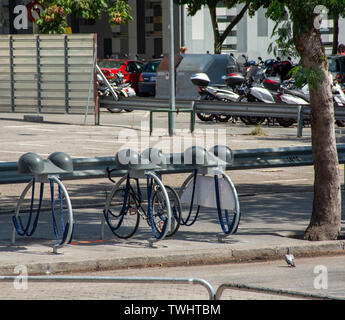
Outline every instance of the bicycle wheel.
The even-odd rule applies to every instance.
[[[168,219],[167,214],[168,214],[165,197],[160,187],[156,186],[155,190],[152,196],[152,204],[153,218],[155,231],[159,234],[161,234],[165,223]],[[171,230],[168,230],[166,237],[172,236],[178,231],[181,221],[182,208],[179,197],[177,193],[173,188],[169,186],[165,186],[166,191],[167,191],[170,203],[171,209]]]
[[[139,207],[134,194],[132,190],[122,187],[120,188],[114,188],[107,199],[105,208],[103,212],[106,221],[111,231],[118,237],[122,239],[127,239],[134,235],[139,225],[139,212],[138,214]]]

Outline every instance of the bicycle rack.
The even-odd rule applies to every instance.
[[[57,250],[71,241],[73,233],[74,222],[71,202],[66,188],[60,180],[59,175],[65,173],[73,171],[73,164],[70,156],[62,152],[54,152],[45,160],[41,158],[38,154],[30,152],[21,156],[18,162],[18,171],[22,174],[29,174],[34,176],[30,181],[23,191],[16,205],[15,213],[12,218],[13,225],[12,236],[12,244],[15,244],[15,239],[16,233],[21,236],[32,236],[36,230],[40,213],[43,198],[44,186],[46,183],[50,183],[51,195],[51,206],[53,222],[53,226],[57,244],[53,246],[53,252],[58,254]],[[20,216],[20,212],[26,195],[31,188],[32,190],[29,215],[25,224]],[[32,222],[35,193],[35,187],[36,183],[40,183],[40,191],[36,216]],[[55,206],[54,183],[58,184],[58,196],[60,213],[59,224],[55,216]],[[63,198],[65,198],[67,209],[67,222],[65,223],[63,215]]]
[[[217,235],[219,242],[222,242],[228,235],[236,233],[240,220],[240,207],[236,189],[230,178],[225,172],[226,164],[232,163],[233,159],[233,155],[231,149],[225,146],[214,146],[208,151],[201,147],[195,146],[185,149],[184,156],[184,164],[190,164],[195,168],[193,173],[189,175],[182,185],[179,194],[182,204],[189,204],[189,211],[187,217],[182,219],[181,225],[189,226],[195,223],[198,217],[201,207],[208,207],[217,209],[219,220],[223,233]],[[198,206],[192,220],[193,206]],[[231,221],[229,215],[230,210],[233,216]]]
[[[168,193],[163,183],[160,178],[160,175],[155,173],[155,171],[161,169],[165,164],[165,155],[155,148],[150,148],[145,150],[142,154],[138,154],[136,151],[129,149],[120,150],[115,157],[115,161],[116,169],[126,170],[127,172],[123,177],[119,179],[112,189],[111,193],[107,197],[106,204],[103,212],[103,216],[101,222],[101,239],[104,239],[104,226],[106,221],[112,231],[120,228],[124,218],[129,209],[129,205],[127,205],[127,201],[129,190],[129,180],[133,179],[137,181],[137,190],[139,201],[141,203],[141,193],[138,180],[141,179],[146,179],[147,185],[147,198],[148,202],[147,209],[147,217],[151,226],[153,234],[153,237],[148,240],[150,247],[153,247],[153,243],[162,240],[166,237],[172,226],[172,212]],[[159,235],[155,230],[153,218],[150,179],[152,179],[159,187],[163,193],[165,201],[167,213],[167,218],[162,218],[163,224],[162,231]],[[126,182],[123,199],[122,207],[118,216],[120,222],[118,222],[116,226],[112,226],[107,216],[112,198],[124,182]],[[135,226],[133,234],[122,238],[127,238],[133,235],[137,228],[137,226]],[[139,208],[137,208],[137,214],[139,214]],[[108,173],[112,171],[108,169]],[[109,178],[114,182],[111,178],[109,174]]]

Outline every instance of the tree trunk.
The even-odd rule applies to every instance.
[[[337,53],[338,48],[338,44],[339,26],[339,15],[334,13],[333,22],[333,39],[332,54],[336,55]]]
[[[216,14],[216,7],[213,7],[209,6],[209,9],[211,20],[213,30],[214,38],[214,54],[220,54],[221,52],[221,47],[222,43],[220,41],[220,37],[218,24]]]
[[[246,3],[241,10],[234,19],[227,27],[224,31],[222,35],[220,35],[219,31],[219,27],[217,22],[216,7],[213,7],[209,6],[209,10],[213,29],[214,39],[214,53],[217,54],[221,54],[222,45],[226,38],[232,30],[238,23],[242,18],[248,9],[249,7],[249,3]]]
[[[334,110],[331,89],[328,76],[328,64],[325,55],[325,50],[321,40],[321,34],[309,22],[309,27],[307,31],[302,33],[295,33],[294,40],[298,51],[301,57],[302,67],[306,70],[313,70],[320,73],[321,77],[313,85],[309,82],[311,115],[312,151],[314,166],[314,194],[312,214],[310,222],[305,232],[304,239],[313,240],[334,240],[338,238],[341,227],[341,205],[340,176],[338,158],[335,139],[334,116]]]

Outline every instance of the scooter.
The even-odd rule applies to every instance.
[[[228,86],[235,92],[240,95],[239,102],[257,102],[270,103],[274,104],[276,102],[270,91],[264,88],[252,84],[254,83],[253,79],[247,79],[242,75],[238,73],[231,73],[225,77],[225,81]],[[255,116],[240,116],[241,121],[248,125],[254,125],[265,122],[265,117]],[[251,74],[250,70],[248,74]]]
[[[124,98],[132,97],[136,96],[135,90],[131,87],[130,83],[125,82],[124,77],[121,71],[119,71],[112,80],[109,80],[110,85],[116,94],[115,100],[120,100]],[[111,96],[110,88],[105,84],[103,82],[102,78],[97,74],[98,84],[98,94],[101,96]],[[118,107],[106,106],[107,110],[112,113],[120,113],[123,109],[127,112],[131,112],[134,110]]]
[[[238,94],[229,89],[223,89],[215,87],[209,86],[210,80],[207,74],[203,73],[198,73],[193,75],[192,75],[190,79],[194,85],[198,86],[199,98],[201,100],[214,100],[232,102],[238,102],[240,97]],[[223,114],[213,114],[197,113],[198,118],[203,121],[210,121],[215,120],[221,122],[227,122],[232,118],[231,115]]]

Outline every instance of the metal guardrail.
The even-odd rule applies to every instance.
[[[292,118],[297,119],[299,111],[302,112],[303,118],[307,120],[310,116],[310,105],[301,105],[284,104],[274,103],[274,104],[254,102],[250,103],[243,102],[239,103],[232,102],[212,101],[188,100],[176,100],[176,108],[184,108],[194,106],[195,112],[212,113],[218,113],[241,116],[256,116],[271,117]],[[159,108],[169,108],[169,100],[163,99],[136,97],[116,101],[110,97],[106,98],[99,98],[99,102],[101,105],[118,106],[124,106],[128,109],[133,110],[146,110],[150,111]],[[345,107],[334,107],[336,120],[345,120]],[[300,111],[297,108],[302,107]]]
[[[183,284],[187,284],[200,285],[206,288],[208,292],[209,296],[209,300],[215,300],[216,293],[212,286],[205,280],[197,278],[173,278],[151,277],[117,277],[105,276],[101,277],[93,276],[28,276],[25,278],[27,281],[46,282],[102,282],[125,283],[160,283]],[[13,281],[18,279],[18,276],[0,276],[0,281]]]
[[[297,130],[297,136],[302,137],[303,121],[310,118],[310,105],[300,105],[259,103],[255,102],[251,103],[240,103],[216,101],[201,101],[197,100],[193,101],[189,100],[177,100],[175,109],[193,107],[196,113],[199,112],[217,114],[226,114],[234,116],[251,116],[295,119],[298,125]],[[143,98],[135,97],[133,98],[125,99],[120,101],[116,101],[111,98],[102,98],[99,100],[100,106],[121,106],[131,110],[144,110],[151,111],[160,108],[169,108],[169,100],[149,98]],[[335,115],[335,120],[345,120],[345,107],[334,107]]]
[[[313,165],[312,152],[312,148],[308,146],[304,147],[266,148],[260,149],[238,150],[232,150],[234,158],[232,163],[227,164],[226,170],[237,170],[282,167],[304,166]],[[115,168],[115,157],[109,155],[108,157],[90,158],[77,158],[73,160],[74,171],[70,173],[60,175],[61,180],[94,179],[108,177],[107,167],[111,169]],[[0,184],[9,184],[29,182],[33,176],[18,173],[18,166],[17,162],[0,163]],[[164,167],[156,172],[163,174],[187,173],[195,171],[195,166],[183,163],[183,154],[170,154],[169,163]],[[345,163],[345,144],[337,144],[339,163],[341,164]],[[111,174],[112,177],[121,177],[127,172],[124,170],[114,170]]]
[[[297,298],[298,297],[307,299],[328,300],[345,300],[344,298],[340,297],[326,295],[303,292],[281,289],[268,288],[264,287],[248,285],[243,284],[231,283],[225,283],[220,285],[216,292],[215,300],[220,300],[224,290],[228,289],[233,290],[238,290],[250,292],[255,292],[263,294],[271,295],[288,296]]]

